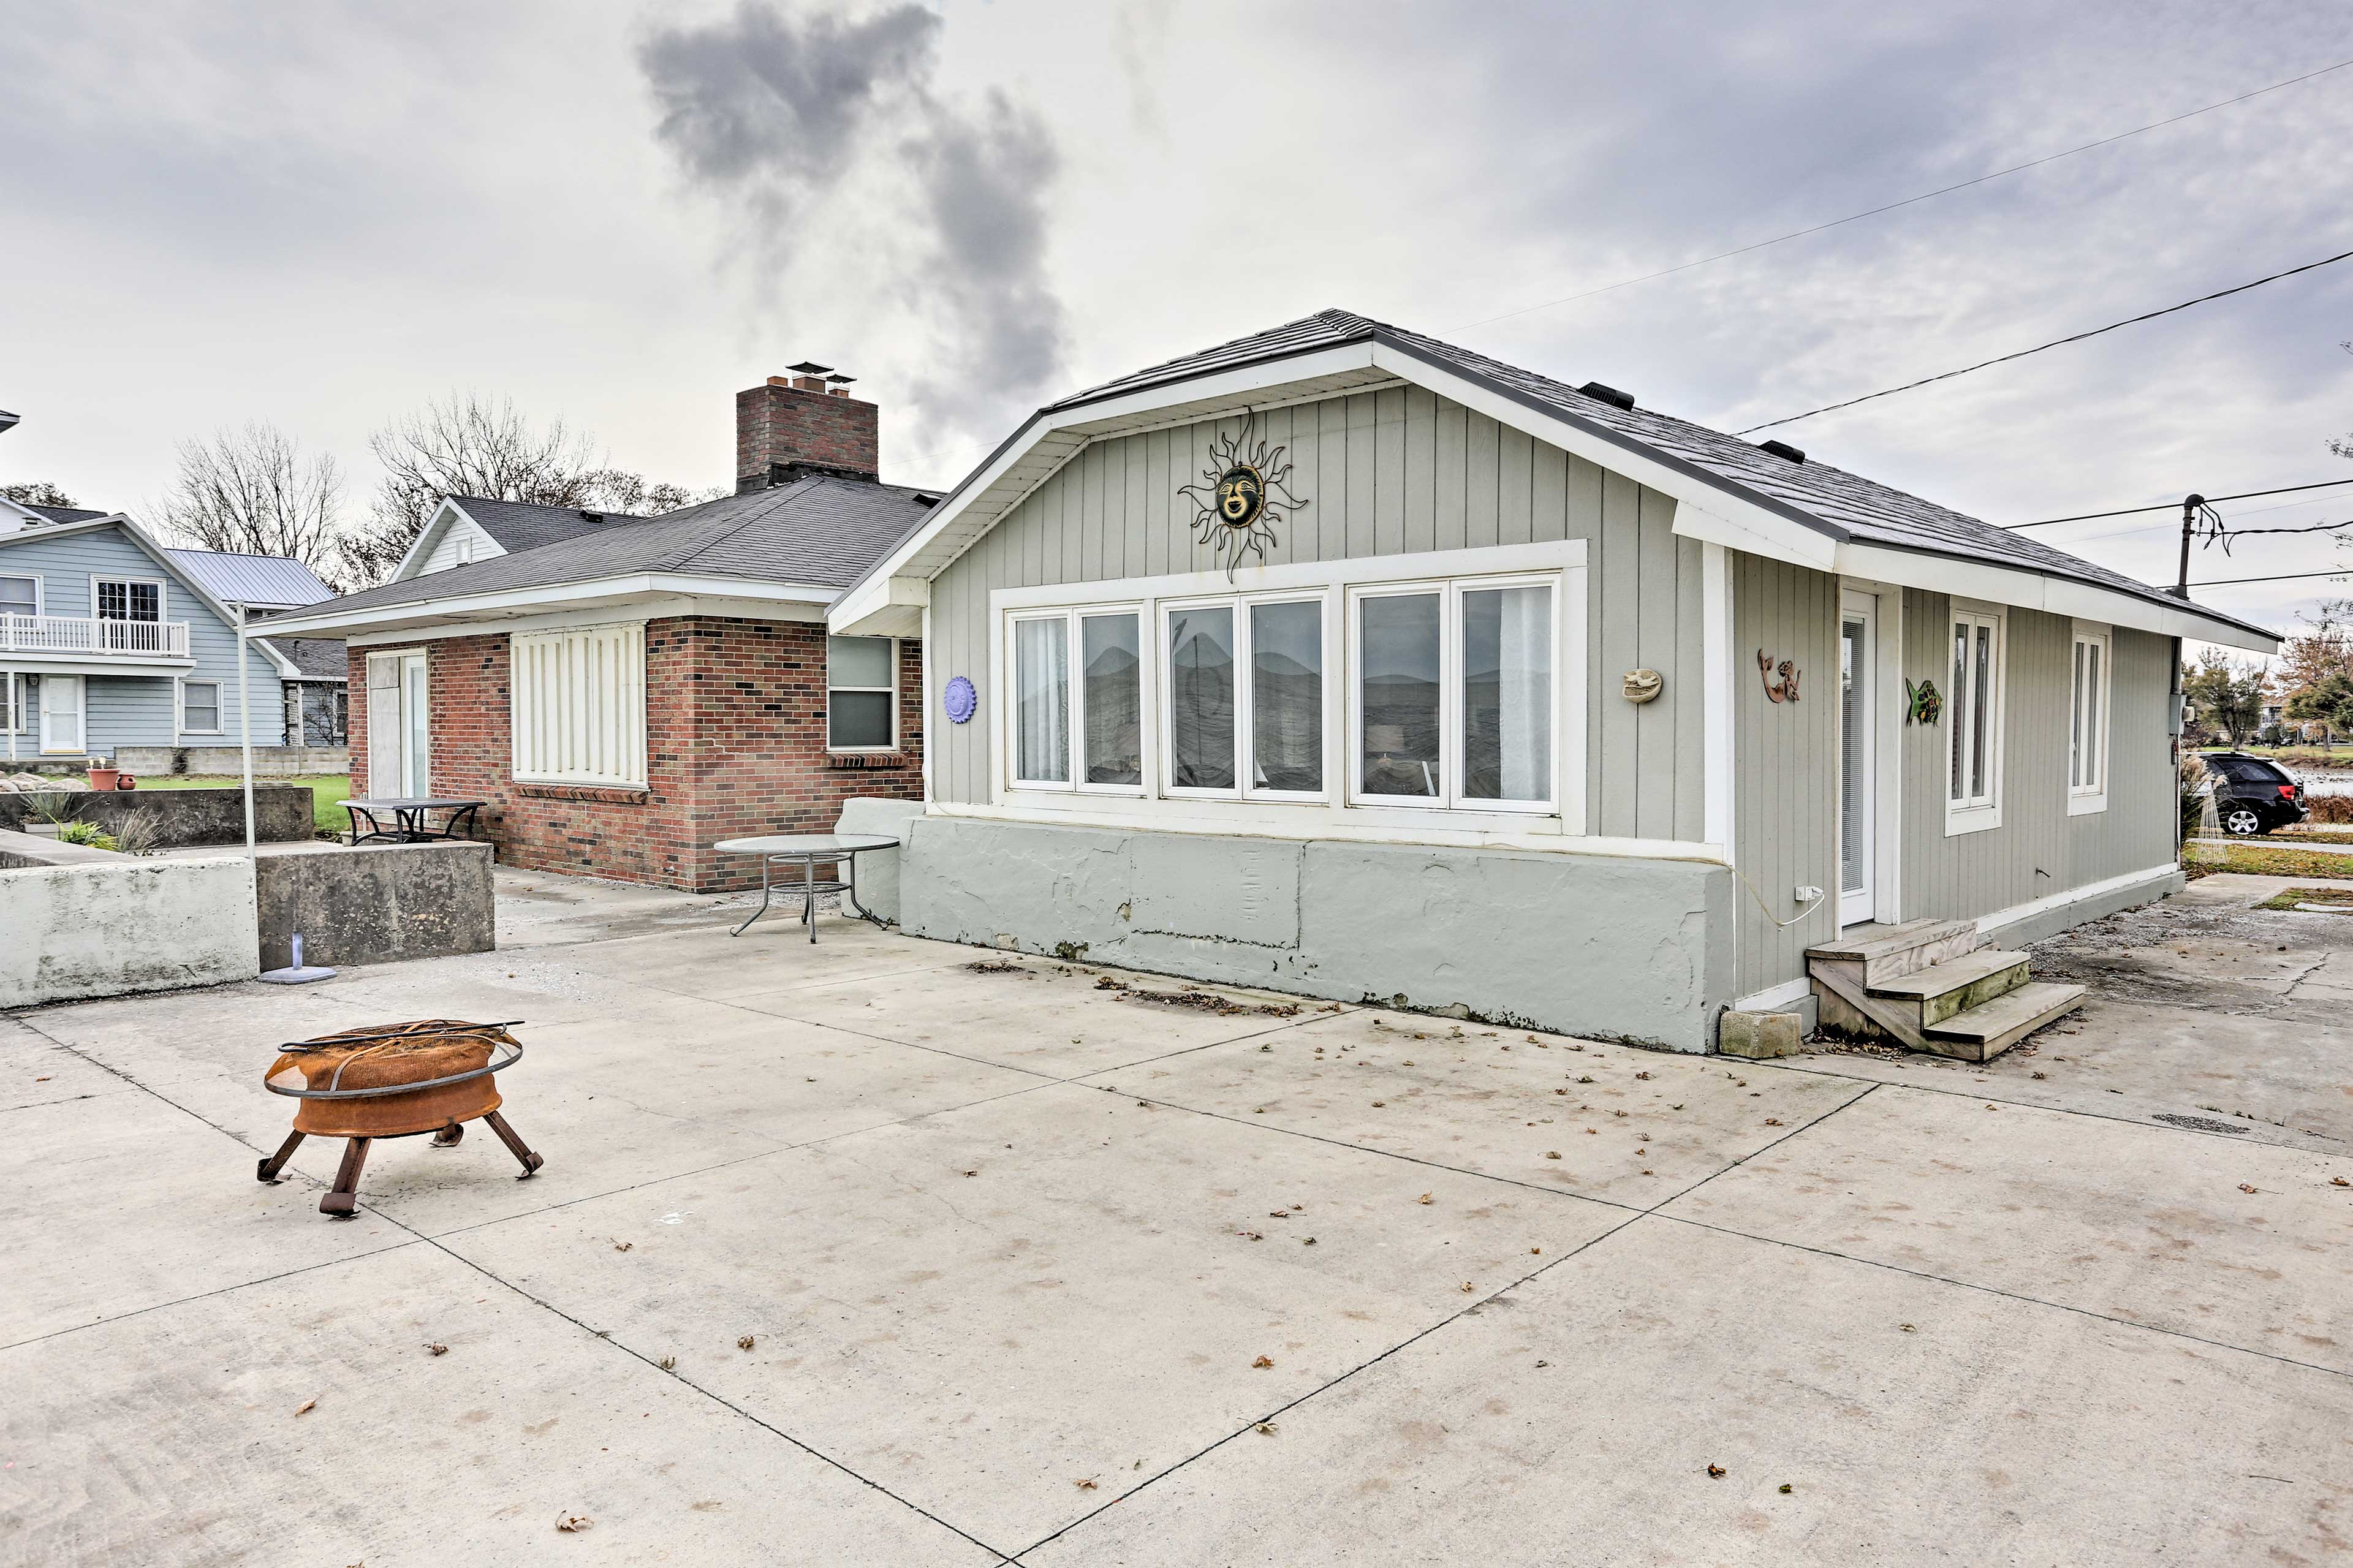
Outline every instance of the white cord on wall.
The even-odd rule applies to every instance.
[[[1733,869],[1758,903],[1761,910],[1778,929],[1785,929],[1808,918],[1822,902],[1827,895],[1825,890],[1818,890],[1814,898],[1807,902],[1806,906],[1788,920],[1776,920],[1762,894],[1736,865]]]

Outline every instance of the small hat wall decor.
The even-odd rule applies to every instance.
[[[1622,694],[1628,701],[1640,705],[1653,701],[1663,690],[1663,677],[1658,670],[1648,668],[1638,668],[1626,671],[1622,679]]]
[[[1766,651],[1760,648],[1757,656],[1763,685],[1769,700],[1777,704],[1799,700],[1799,684],[1801,673],[1791,660],[1784,659],[1776,664]]]

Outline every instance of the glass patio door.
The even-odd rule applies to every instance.
[[[1876,749],[1873,716],[1876,597],[1850,592],[1841,595],[1840,652],[1840,922],[1842,926],[1870,921],[1874,918]]]

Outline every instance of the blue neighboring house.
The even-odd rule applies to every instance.
[[[235,746],[243,739],[237,707],[241,684],[249,694],[252,742],[259,748],[287,744],[289,705],[298,706],[308,674],[286,648],[261,638],[250,643],[240,672],[236,608],[211,584],[249,575],[272,579],[260,597],[237,596],[258,611],[288,607],[284,567],[292,566],[315,586],[314,601],[330,591],[295,563],[167,549],[123,513],[19,504],[0,498],[0,754],[19,762],[84,760],[133,747]]]

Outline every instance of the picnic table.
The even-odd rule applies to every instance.
[[[347,799],[343,803],[351,815],[353,845],[375,841],[409,843],[471,837],[475,816],[484,801],[452,798],[384,797]],[[438,827],[433,826],[429,813],[448,813]],[[386,830],[378,815],[390,817],[393,826]],[[368,831],[360,831],[364,819]]]
[[[854,889],[854,858],[861,852],[899,847],[900,839],[880,835],[815,833],[764,836],[722,841],[713,846],[717,852],[762,856],[762,900],[758,908],[729,935],[739,935],[770,908],[773,867],[797,864],[802,871],[799,888],[803,894],[802,920],[809,928],[809,942],[816,942],[815,908],[818,894],[839,891],[857,916],[882,927],[889,922],[859,905]],[[827,879],[818,880],[818,865],[826,861]]]

